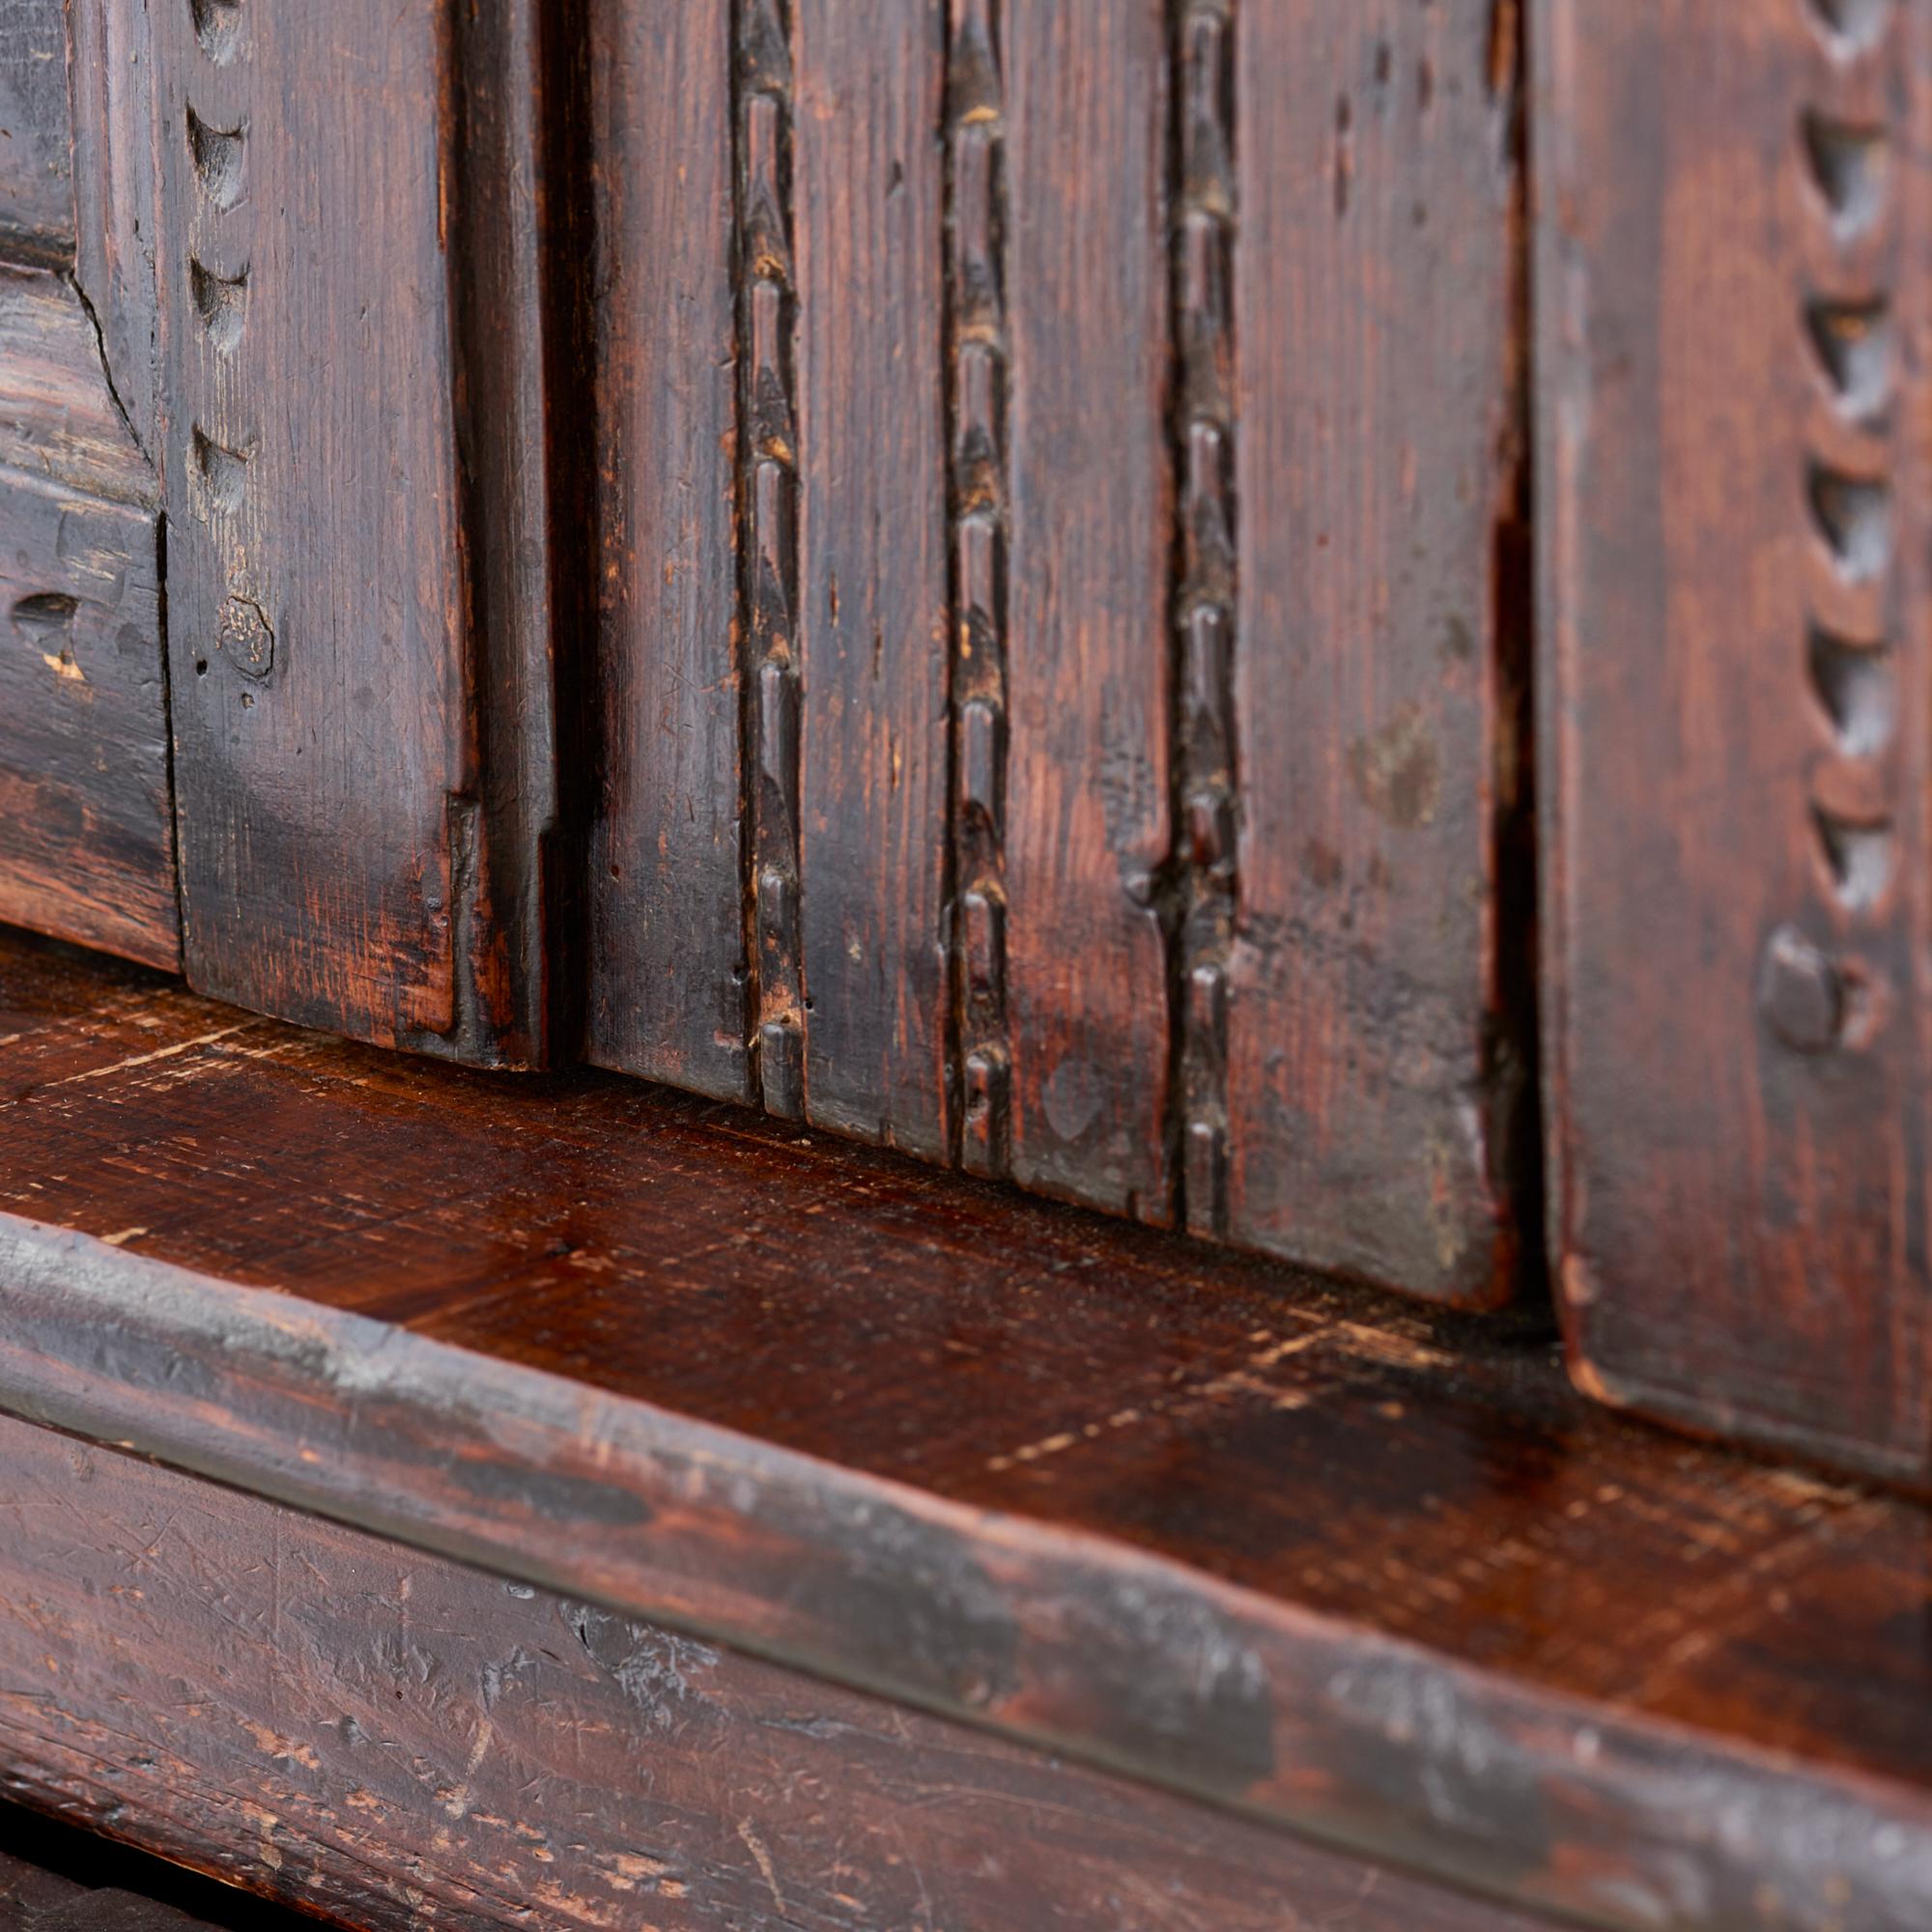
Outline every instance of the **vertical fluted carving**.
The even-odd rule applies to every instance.
[[[1179,968],[1183,986],[1179,1014],[1184,1193],[1188,1227],[1197,1234],[1220,1233],[1226,1224],[1226,966],[1234,918],[1236,787],[1232,696],[1236,551],[1234,492],[1233,282],[1236,244],[1233,99],[1234,17],[1226,0],[1188,0],[1176,22],[1176,99],[1179,116],[1173,271],[1178,382],[1176,404],[1179,527],[1176,615],[1179,668],[1176,753]]]
[[[952,339],[951,499],[952,524],[955,939],[954,986],[963,1081],[962,1162],[976,1174],[1003,1174],[1008,1162],[1009,1068],[1005,990],[1004,777],[1007,630],[1006,555],[1008,497],[1004,422],[1008,371],[1003,262],[1004,141],[999,0],[952,0],[948,99],[951,197],[949,282]]]
[[[742,563],[747,652],[752,889],[750,914],[757,980],[757,1055],[764,1103],[772,1113],[799,1119],[804,1113],[799,892],[799,696],[795,644],[797,462],[791,347],[795,292],[790,201],[791,73],[788,9],[783,0],[741,0],[737,26],[741,419],[740,447],[744,540]]]

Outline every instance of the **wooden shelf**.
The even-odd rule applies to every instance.
[[[155,976],[15,938],[0,953],[0,1395],[14,1412],[409,1545],[566,1593],[1498,1899],[1605,1926],[1921,1929],[1932,1918],[1932,1758],[1925,1509],[1672,1437],[1594,1408],[1570,1390],[1548,1336],[1524,1323],[1426,1313],[612,1077],[497,1077],[387,1057],[210,1004]]]

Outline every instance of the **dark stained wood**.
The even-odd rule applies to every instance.
[[[1165,210],[1170,134],[1167,10],[1153,0],[1069,0],[1055,6],[1007,10],[1005,157],[1009,236],[1010,580],[1007,718],[986,724],[1005,733],[1007,991],[1013,1061],[1011,1173],[1029,1186],[1151,1221],[1170,1218],[1173,1176],[1167,1138],[1170,1049],[1167,953],[1158,902],[1170,843],[1168,600],[1175,532],[1173,477],[1165,417],[1171,350]]]
[[[1314,2],[1239,11],[1236,414],[1239,576],[1233,673],[1240,824],[1227,1012],[1228,1218],[1239,1242],[1443,1299],[1489,1304],[1510,1293],[1517,1234],[1510,1194],[1513,1116],[1527,1078],[1526,932],[1504,927],[1498,872],[1519,801],[1520,596],[1512,603],[1522,450],[1516,400],[1516,10],[1486,0],[1374,0],[1344,8]],[[1201,686],[1214,688],[1213,640],[1200,640]]]
[[[0,1734],[13,1791],[283,1900],[380,1932],[423,1924],[576,1928],[953,1928],[1001,1932],[1156,1923],[1175,1932],[1273,1932],[1287,1904],[1297,1923],[1349,1923],[1362,1932],[1529,1932],[1535,1922],[1228,1816],[574,1600],[471,1570],[11,1421],[0,1421],[8,1486],[0,1515]]]
[[[356,0],[323,10],[169,6],[150,14],[159,203],[157,272],[164,319],[170,654],[186,959],[195,983],[261,1009],[376,1041],[468,1059],[524,1065],[544,1053],[540,860],[547,777],[542,455],[530,442],[536,296],[529,290],[533,9],[518,6],[456,30],[434,0]]]
[[[680,1627],[1508,1898],[1602,1925],[1918,1932],[1932,1915],[1932,1770],[1921,1715],[1932,1692],[1926,1509],[1682,1442],[1597,1408],[1567,1386],[1550,1342],[1515,1324],[1413,1309],[631,1083],[586,1075],[519,1085],[367,1052],[218,1007],[140,976],[16,942],[0,952],[0,1403],[542,1585]]]
[[[92,1888],[0,1853],[0,1932],[200,1932],[199,1922],[167,1903],[115,1888]]]
[[[799,472],[800,892],[807,1115],[815,1123],[943,1160],[949,1151],[947,875],[949,778],[947,478],[943,318],[945,151],[938,140],[945,72],[945,0],[795,0],[794,149]]]
[[[7,613],[0,639],[0,917],[164,967],[179,964],[179,948],[158,611],[157,531],[154,514],[0,470],[0,601]]]
[[[145,0],[67,0],[72,126],[73,195],[76,227],[72,270],[75,290],[85,297],[116,394],[141,449],[158,466],[159,314],[156,258],[157,188],[156,177],[154,67]]]
[[[1523,242],[1517,14],[1480,1],[1307,17],[1211,1],[1010,10],[992,0],[863,7],[787,0],[665,13],[597,3],[582,15],[590,128],[576,161],[594,204],[570,253],[598,453],[568,553],[594,589],[597,666],[579,710],[590,786],[591,1059],[1105,1208],[1459,1302],[1496,1303],[1515,1287],[1518,1174],[1534,1166],[1523,720]]]
[[[0,253],[56,264],[72,260],[75,227],[65,0],[0,0]]]
[[[0,917],[163,967],[180,962],[159,606],[160,563],[156,479],[135,442],[102,368],[99,339],[80,300],[64,279],[44,270],[0,270]]]
[[[593,1061],[722,1098],[753,1098],[749,1052],[740,748],[742,687],[736,642],[736,381],[731,9],[724,0],[659,0],[644,6],[599,0],[589,37],[594,125],[595,330],[599,433],[596,531],[600,637],[597,795],[590,838],[589,1054]]]
[[[1608,1399],[1923,1485],[1932,1473],[1927,1258],[1927,567],[1932,481],[1923,460],[1929,280],[1915,247],[1928,215],[1932,46],[1919,10],[1823,4],[1715,13],[1690,3],[1609,10],[1551,2],[1538,38],[1550,176],[1543,225],[1543,737],[1551,1104],[1561,1295],[1580,1380]]]
[[[100,338],[83,302],[66,278],[45,270],[0,267],[0,469],[65,485],[74,491],[153,511],[158,497],[157,480],[136,440],[102,359]]]

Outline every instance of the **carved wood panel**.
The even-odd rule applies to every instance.
[[[161,477],[167,675],[142,686],[166,714],[185,966],[202,991],[375,1042],[499,1066],[587,1058],[1124,1214],[1465,1302],[1509,1293],[1528,1011],[1520,827],[1521,163],[1514,9],[1480,1],[1251,11],[1230,0],[830,6],[829,0],[267,6],[266,0],[72,0],[76,228],[70,283],[128,443]]]
[[[748,0],[731,16],[683,15],[676,33],[696,78],[661,100],[630,37],[600,23],[590,45],[611,217],[597,237],[599,381],[644,428],[603,441],[600,673],[627,696],[597,748],[591,1013],[594,1057],[1083,1202],[1466,1301],[1509,1293],[1530,1045],[1523,821],[1521,123],[1514,14],[1486,4],[1249,19],[1233,5],[1020,8],[962,0],[865,13]],[[717,189],[726,29],[733,33],[734,237],[724,235]],[[738,357],[735,413],[708,369],[678,381],[702,343]],[[737,597],[720,601],[735,489]]]
[[[432,0],[292,11],[245,0],[156,0],[148,15],[157,213],[161,456],[169,516],[169,645],[185,953],[194,984],[240,1003],[388,1044],[488,1062],[526,1062],[546,1050],[542,860],[555,759],[550,734],[541,335],[528,310],[538,230],[530,187],[534,67],[527,9],[450,10]]]
[[[1928,1463],[1926,1151],[1927,412],[1926,139],[1932,128],[1932,27],[1923,9],[1888,0],[1817,0],[1717,12],[1682,0],[1615,12],[1551,0],[1540,24],[1551,173],[1540,243],[1543,323],[1544,754],[1553,774],[1545,824],[1551,1071],[1562,1299],[1580,1376],[1595,1391],[1666,1414],[1921,1479]]]

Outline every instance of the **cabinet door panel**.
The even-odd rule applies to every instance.
[[[1512,1174],[1529,1032],[1522,770],[1522,181],[1517,39],[1486,0],[1435,7],[1013,6],[972,0],[876,9],[751,0],[733,14],[592,10],[599,219],[593,316],[607,425],[598,485],[602,683],[591,1004],[595,1058],[1096,1206],[1459,1301],[1499,1300],[1514,1282]],[[677,46],[675,87],[646,55]]]

